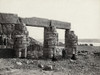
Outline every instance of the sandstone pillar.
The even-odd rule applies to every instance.
[[[19,24],[15,25],[15,30],[13,34],[14,42],[14,48],[16,56],[16,57],[20,57],[25,58],[27,57],[27,52],[28,38],[28,32],[26,28],[25,24]]]
[[[51,27],[45,27],[44,30],[44,42],[43,55],[45,58],[52,58],[55,54],[56,56],[56,50],[58,43],[58,34],[55,27],[53,26],[49,26]]]
[[[71,53],[69,53],[70,49],[69,42],[69,34],[70,30],[68,29],[66,29],[65,32],[65,45],[66,57],[69,57],[67,56]]]
[[[73,54],[76,54],[77,46],[77,39],[78,41],[76,34],[75,36],[74,31],[69,31],[71,30],[67,29],[65,31],[65,47],[66,53],[66,57],[71,58]]]

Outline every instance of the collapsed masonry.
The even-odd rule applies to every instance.
[[[12,14],[0,13],[0,29],[1,27],[0,34],[0,39],[1,37],[0,41],[1,39],[0,43],[1,41],[3,42],[1,43],[0,44],[2,48],[2,46],[6,46],[7,48],[7,44],[6,41],[9,40],[14,40],[12,44],[12,48],[13,47],[15,51],[16,57],[25,57],[26,59],[27,55],[28,39],[29,35],[28,37],[28,32],[26,26],[33,26],[40,27],[44,27],[44,41],[43,56],[47,58],[52,58],[55,54],[56,56],[56,51],[58,43],[58,34],[56,30],[56,28],[63,29],[65,29],[65,46],[66,56],[70,56],[74,53],[76,52],[77,41],[77,37],[73,32],[71,33],[70,29],[71,29],[70,25],[71,27],[70,23],[66,22],[57,21],[55,20],[51,20],[39,18],[34,17],[32,18],[21,18],[14,14]],[[7,31],[3,31],[3,28],[7,28],[9,30]],[[5,43],[4,45],[4,41],[5,39]],[[6,35],[6,37],[3,36]],[[1,40],[3,39],[3,41]]]

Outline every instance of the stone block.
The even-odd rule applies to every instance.
[[[21,21],[27,25],[27,26],[31,26],[42,27],[49,27],[50,25],[50,20],[51,22],[51,26],[54,26],[60,29],[70,29],[71,27],[70,23],[66,22],[64,22],[53,20],[46,19],[33,17],[31,18],[21,18]]]
[[[31,26],[42,27],[48,27],[50,23],[50,20],[46,19],[39,18],[33,17],[31,18],[21,18],[21,21],[27,25],[27,26]]]
[[[0,23],[14,23],[14,24],[18,22],[18,16],[15,14],[2,13],[0,13]]]
[[[70,29],[71,28],[70,25],[71,27],[70,23],[66,22],[56,21],[57,20],[52,20],[41,18],[31,17],[33,18],[20,18],[15,14],[4,13],[0,13],[0,23],[7,23],[5,24],[10,23],[19,24],[20,22],[24,23],[28,26],[32,26],[41,27],[47,27],[51,26],[49,25],[54,26],[61,29]]]
[[[44,65],[40,64],[38,64],[39,69],[40,68],[44,68]]]
[[[53,70],[53,66],[51,65],[45,65],[43,69],[44,70],[48,71]]]
[[[2,25],[1,29],[3,34],[9,35],[12,34],[13,30],[14,32],[14,24],[0,24]]]
[[[64,22],[55,20],[51,20],[51,25],[57,27],[55,28],[64,29],[71,29],[71,24],[67,22]]]

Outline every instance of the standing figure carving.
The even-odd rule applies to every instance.
[[[15,27],[15,31],[13,33],[14,45],[15,53],[16,57],[26,58],[27,56],[27,52],[28,38],[28,32],[25,24],[23,23],[21,24],[16,24]]]

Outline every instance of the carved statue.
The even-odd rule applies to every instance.
[[[16,52],[16,56],[19,57],[25,57],[23,58],[27,57],[27,46],[28,40],[27,42],[28,36],[28,32],[26,27],[25,24],[22,23],[22,24],[15,25],[15,31],[13,32],[14,42],[14,48]]]

